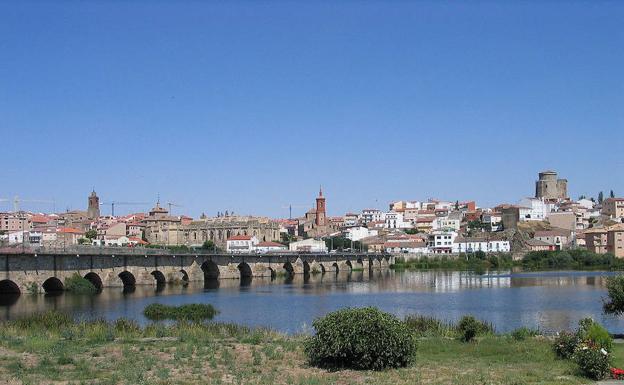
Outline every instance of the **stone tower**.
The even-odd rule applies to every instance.
[[[535,196],[536,198],[549,199],[563,200],[568,198],[567,193],[567,179],[558,179],[556,171],[548,171],[539,172],[539,178],[536,182],[536,191]]]
[[[87,214],[88,218],[92,219],[96,219],[100,217],[100,209],[99,198],[94,190],[93,190],[88,198],[88,207]]]
[[[317,227],[320,226],[325,226],[326,224],[326,209],[325,202],[326,204],[325,198],[322,193],[322,189],[321,187],[319,191],[319,195],[316,199],[316,214],[315,223]]]

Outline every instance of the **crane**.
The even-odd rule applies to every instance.
[[[292,211],[293,207],[296,208],[306,208],[309,206],[303,205],[294,205],[290,204],[286,206],[282,206],[281,209],[289,209],[289,219],[292,219]]]
[[[0,198],[0,202],[13,202],[13,207],[15,212],[21,211],[20,210],[20,203],[24,202],[31,203],[38,203],[53,204],[55,207],[55,201],[53,200],[30,199],[22,199],[17,196],[15,196],[12,200],[10,199],[4,198]]]
[[[150,203],[146,202],[124,202],[116,201],[113,201],[109,202],[103,202],[99,204],[102,205],[106,205],[110,204],[111,206],[111,216],[115,217],[115,206],[124,205],[146,205]]]
[[[169,208],[169,215],[172,215],[172,207],[185,207],[182,205],[180,205],[176,203],[170,202],[167,203],[167,204]]]

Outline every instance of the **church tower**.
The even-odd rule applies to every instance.
[[[319,195],[316,199],[316,214],[315,223],[317,227],[326,225],[326,204],[325,197],[323,197],[322,189],[321,187],[319,191]]]
[[[89,197],[88,198],[88,207],[87,214],[88,218],[92,219],[96,219],[100,217],[100,209],[99,198],[94,190],[93,190]]]

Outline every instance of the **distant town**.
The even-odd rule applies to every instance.
[[[597,253],[608,253],[624,258],[624,198],[616,197],[613,191],[593,197],[581,196],[574,200],[568,196],[567,179],[559,179],[555,171],[542,171],[535,183],[535,196],[523,198],[512,204],[505,203],[492,207],[480,207],[472,200],[402,200],[389,203],[386,209],[368,208],[338,216],[327,216],[326,196],[320,188],[311,209],[299,218],[274,218],[235,215],[227,212],[211,217],[205,215],[195,218],[185,215],[172,215],[171,208],[179,205],[156,201],[150,211],[114,216],[114,202],[110,215],[100,215],[100,198],[94,190],[88,195],[86,209],[55,213],[44,213],[19,210],[17,198],[12,211],[0,212],[0,248],[66,248],[76,245],[99,247],[166,247],[210,249],[215,252],[238,253],[304,252],[363,251],[401,254],[432,255],[481,252],[523,254],[529,251],[558,250],[573,248],[584,248]]]

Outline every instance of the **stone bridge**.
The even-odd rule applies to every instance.
[[[123,250],[115,252],[103,252],[101,250],[81,253],[60,252],[26,252],[14,254],[0,253],[0,294],[17,294],[25,292],[56,292],[64,290],[65,279],[76,274],[87,279],[98,289],[105,287],[132,287],[136,285],[156,285],[175,282],[206,281],[221,279],[250,279],[254,277],[274,277],[278,275],[289,276],[296,274],[335,274],[344,271],[386,268],[393,263],[394,257],[388,254],[354,253],[328,253],[322,254],[300,253],[266,254],[175,254],[171,253],[139,254],[134,250],[130,252]]]

